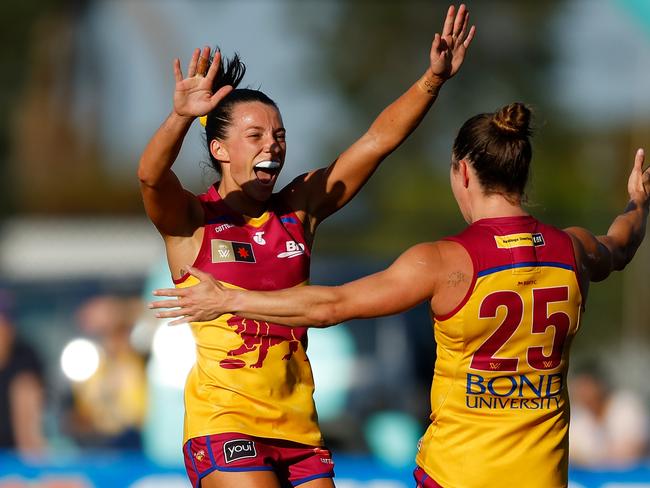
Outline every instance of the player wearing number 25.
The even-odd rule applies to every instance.
[[[577,330],[590,281],[599,281],[628,264],[644,237],[649,204],[650,174],[642,170],[644,152],[638,150],[628,184],[630,201],[624,212],[615,218],[606,235],[596,236],[579,227],[561,230],[539,222],[521,207],[532,153],[529,138],[530,109],[518,102],[491,113],[474,116],[463,125],[454,142],[450,175],[452,192],[469,227],[458,235],[412,247],[384,271],[338,287],[309,287],[266,293],[226,290],[208,276],[195,270],[202,284],[181,294],[165,291],[157,294],[179,296],[178,310],[161,312],[166,316],[189,316],[190,320],[204,320],[203,316],[231,312],[247,317],[292,325],[318,324],[325,326],[350,319],[398,313],[427,300],[433,313],[437,355],[431,395],[431,423],[422,439],[414,475],[420,487],[465,488],[507,486],[550,488],[566,486],[569,412],[566,378],[571,341]],[[157,308],[175,304],[169,300],[152,305]]]

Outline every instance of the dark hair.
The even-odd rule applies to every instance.
[[[220,59],[219,73],[213,84],[213,93],[225,86],[229,85],[234,88],[207,116],[205,128],[206,141],[213,168],[221,175],[221,171],[218,160],[210,153],[210,142],[215,139],[224,140],[232,121],[232,111],[237,104],[247,102],[260,102],[278,108],[275,102],[261,91],[247,88],[237,88],[244,76],[246,67],[236,52],[233,57],[225,62],[226,66],[224,70],[224,57]],[[212,63],[213,55],[209,63]]]
[[[455,167],[461,159],[468,159],[476,172],[482,187],[486,193],[500,193],[523,196],[528,178],[530,162],[532,157],[532,149],[529,137],[531,133],[530,125],[531,110],[522,103],[516,102],[508,105],[495,112],[476,115],[465,122],[459,131],[453,145],[453,163]]]

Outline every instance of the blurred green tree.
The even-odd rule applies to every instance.
[[[532,105],[535,115],[534,160],[529,191],[529,209],[535,215],[560,227],[579,224],[597,233],[606,233],[608,223],[626,204],[625,184],[633,159],[633,147],[643,144],[637,120],[617,127],[594,128],[573,124],[558,100],[554,71],[562,60],[557,30],[570,3],[566,0],[548,0],[543,2],[504,0],[470,3],[471,22],[477,24],[477,34],[461,72],[443,88],[434,108],[410,139],[386,161],[368,186],[346,210],[321,227],[314,254],[362,254],[391,259],[416,242],[435,239],[460,230],[464,224],[449,189],[448,178],[451,145],[455,133],[465,119],[477,113],[490,111],[516,100]],[[314,15],[300,20],[306,35],[314,37],[313,50],[306,55],[321,62],[313,63],[310,73],[313,83],[333,86],[344,101],[335,133],[323,140],[323,154],[336,154],[361,133],[383,105],[420,76],[427,65],[430,42],[449,3],[441,1],[341,1],[324,2]],[[616,274],[605,283],[592,287],[587,320],[592,331],[584,338],[579,349],[588,350],[620,335],[622,326],[622,274]]]

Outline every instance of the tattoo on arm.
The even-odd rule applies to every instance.
[[[425,75],[419,79],[417,83],[418,88],[425,93],[432,97],[436,98],[442,84],[438,81]]]
[[[460,271],[451,272],[448,276],[448,280],[447,283],[449,287],[456,287],[460,284],[469,282],[468,277],[464,272]]]

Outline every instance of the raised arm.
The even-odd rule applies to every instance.
[[[155,290],[154,295],[175,298],[151,303],[149,308],[172,309],[156,313],[159,318],[175,318],[171,325],[189,322],[211,320],[225,313],[232,313],[248,318],[295,326],[310,326],[323,327],[339,323],[349,319],[374,317],[395,314],[406,310],[432,297],[438,274],[441,268],[441,260],[437,242],[417,245],[404,252],[388,269],[340,286],[303,286],[278,291],[262,292],[239,290],[226,288],[210,275],[193,268],[189,271],[200,280],[199,284],[187,288]]]
[[[286,192],[294,208],[305,209],[313,230],[325,218],[345,205],[362,187],[383,160],[404,141],[419,124],[435,100],[442,85],[460,69],[475,32],[474,26],[468,29],[469,12],[464,4],[457,9],[453,6],[449,7],[441,34],[436,33],[431,46],[429,66],[423,76],[396,100],[383,110],[364,135],[345,151],[329,166],[299,177],[287,187]]]
[[[175,86],[173,110],[149,142],[140,159],[138,170],[141,191],[147,215],[164,236],[190,236],[197,227],[201,225],[201,208],[196,197],[184,188],[171,168],[178,155],[184,139],[194,118],[209,113],[233,88],[229,86],[224,87],[213,93],[213,83],[217,75],[220,62],[220,53],[216,52],[212,63],[209,68],[210,48],[205,46],[203,50],[195,49],[188,67],[188,76],[183,78],[179,58],[174,61]]]
[[[634,165],[628,180],[628,191],[630,199],[624,211],[616,217],[610,226],[606,235],[596,236],[584,228],[574,227],[565,230],[573,240],[576,254],[582,277],[587,281],[601,281],[608,277],[611,272],[623,269],[633,258],[645,235],[650,202],[650,171],[643,169],[644,159],[644,149],[637,149]]]

